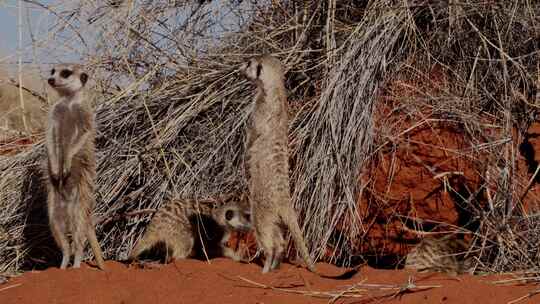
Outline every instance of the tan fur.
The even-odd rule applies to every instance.
[[[297,216],[291,202],[289,183],[289,167],[287,94],[284,84],[284,73],[282,65],[276,58],[269,56],[260,56],[252,59],[241,67],[241,72],[251,81],[256,84],[257,90],[254,99],[255,104],[247,134],[247,149],[250,179],[250,185],[252,220],[258,245],[264,252],[266,259],[262,272],[265,273],[279,267],[286,245],[283,235],[282,226],[286,226],[290,231],[298,251],[311,271],[315,271],[314,264],[310,256],[297,221]]]
[[[231,201],[220,207],[215,209],[212,214],[213,218],[224,231],[223,237],[221,238],[220,245],[223,256],[231,258],[235,261],[240,261],[244,259],[240,252],[234,250],[227,246],[227,243],[233,231],[237,231],[246,232],[252,229],[250,218],[250,213],[245,203],[244,198],[247,199],[247,196],[238,201]]]
[[[189,217],[202,215],[212,217],[224,232],[219,245],[221,246],[222,254],[235,260],[240,260],[240,255],[225,245],[228,240],[231,232],[235,230],[248,230],[252,227],[249,222],[249,216],[245,214],[242,206],[242,202],[233,197],[229,197],[225,202],[219,200],[201,201],[189,199],[174,199],[167,202],[155,214],[141,239],[135,246],[130,255],[129,260],[134,260],[143,252],[153,247],[159,242],[163,242],[167,250],[166,263],[174,259],[182,259],[192,256],[194,252],[195,239],[198,228],[194,227]]]
[[[473,261],[472,257],[465,257],[469,248],[467,242],[451,235],[442,238],[426,237],[410,251],[406,257],[405,268],[420,271],[431,271],[442,272],[455,275],[471,272]]]
[[[55,65],[48,81],[50,86],[58,92],[60,99],[50,110],[46,135],[46,144],[48,160],[47,165],[48,212],[51,231],[58,245],[62,251],[63,257],[60,268],[65,269],[69,262],[73,249],[74,257],[73,267],[77,269],[80,265],[86,241],[88,239],[99,268],[105,268],[101,250],[95,234],[95,229],[91,219],[91,214],[95,204],[95,187],[96,165],[94,139],[95,135],[95,125],[93,111],[84,99],[83,90],[88,77],[78,65]],[[71,235],[71,244],[67,237]]]

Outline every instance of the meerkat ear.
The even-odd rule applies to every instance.
[[[257,66],[257,71],[256,76],[258,79],[262,71],[262,64],[259,63]]]
[[[86,73],[81,73],[80,78],[80,80],[83,86],[85,85],[89,77]]]

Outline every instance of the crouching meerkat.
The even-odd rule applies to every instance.
[[[287,94],[284,82],[284,68],[279,60],[269,55],[265,55],[252,58],[240,66],[240,72],[249,80],[256,85],[256,92],[254,98],[254,106],[247,132],[248,171],[250,175],[249,186],[252,224],[258,246],[264,251],[265,261],[262,272],[266,273],[279,267],[285,250],[286,244],[282,230],[284,226],[289,229],[296,248],[309,270],[324,278],[339,279],[348,279],[359,271],[355,269],[349,270],[342,274],[335,276],[322,275],[318,272],[310,256],[298,223],[297,215],[292,206],[292,200],[290,195],[289,176],[288,127]]]
[[[47,167],[48,216],[52,234],[63,255],[60,268],[65,269],[74,253],[73,267],[79,269],[87,239],[88,240],[99,268],[105,269],[101,248],[97,240],[91,214],[95,204],[94,181],[96,174],[96,165],[94,139],[95,135],[95,124],[93,112],[90,105],[84,100],[84,88],[88,80],[88,76],[79,65],[62,64],[53,67],[47,83],[59,94],[60,98],[49,111],[48,122],[46,133]]]
[[[212,233],[209,227],[204,227],[205,220],[201,217],[210,217],[218,226],[213,228],[222,231],[212,231],[219,240],[219,254],[237,261],[243,259],[239,253],[226,246],[232,231],[247,231],[251,229],[249,213],[239,200],[232,199],[222,202],[208,201],[188,199],[172,199],[164,204],[155,214],[143,235],[132,250],[128,260],[135,260],[144,252],[154,247],[160,243],[165,246],[166,255],[165,262],[169,262],[174,259],[181,259],[190,257],[195,254],[196,235],[203,238],[205,234]],[[215,245],[210,242],[206,245]]]
[[[420,272],[428,271],[441,272],[453,275],[468,273],[472,274],[474,271],[474,260],[471,256],[467,256],[469,249],[469,245],[466,241],[459,239],[454,235],[450,235],[441,238],[427,237],[418,243],[407,255],[404,268],[416,270]]]

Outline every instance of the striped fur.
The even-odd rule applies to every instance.
[[[440,272],[455,275],[471,272],[473,264],[473,260],[471,256],[466,256],[469,249],[468,243],[463,240],[456,238],[453,234],[442,238],[437,238],[429,237],[425,238],[410,251],[406,257],[405,268],[416,270],[420,272],[425,271]]]
[[[155,214],[142,237],[132,250],[129,259],[133,260],[137,258],[144,252],[151,249],[160,243],[165,246],[165,262],[169,262],[175,259],[189,258],[195,254],[195,245],[201,234],[217,233],[220,240],[221,254],[237,260],[237,253],[223,248],[232,230],[246,230],[250,229],[249,217],[246,213],[247,208],[243,205],[243,197],[230,196],[226,201],[216,200],[173,199],[165,203]],[[213,219],[221,231],[206,231],[209,227],[204,226],[204,217]]]

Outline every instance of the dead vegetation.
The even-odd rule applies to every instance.
[[[96,76],[96,89],[102,96],[97,108],[98,136],[98,204],[95,211],[98,236],[107,259],[124,259],[150,219],[150,214],[109,221],[121,214],[159,207],[167,196],[208,197],[247,188],[244,167],[244,126],[251,109],[249,84],[236,74],[238,64],[253,54],[273,53],[288,65],[287,83],[291,113],[290,137],[293,199],[312,255],[344,266],[361,262],[357,257],[385,251],[365,250],[359,244],[369,243],[369,233],[375,223],[386,224],[397,219],[409,226],[425,221],[397,208],[392,214],[383,214],[391,202],[375,184],[370,164],[416,143],[410,137],[420,127],[453,129],[463,137],[461,148],[435,147],[452,159],[463,159],[479,178],[474,184],[451,178],[441,164],[429,162],[423,155],[404,154],[427,169],[450,196],[460,213],[458,230],[447,224],[432,225],[428,230],[465,231],[472,239],[471,252],[476,258],[477,270],[493,272],[527,270],[537,274],[540,236],[536,199],[532,189],[538,169],[533,150],[528,172],[523,173],[517,163],[525,157],[520,149],[536,119],[539,59],[540,5],[527,1],[492,1],[488,4],[474,1],[327,1],[211,1],[205,4],[187,1],[140,2],[128,0],[116,8],[94,0],[56,13],[65,16],[54,29],[85,41],[84,26],[100,30],[95,49],[84,57]],[[49,235],[39,166],[44,158],[43,143],[37,142],[32,149],[0,161],[0,229],[0,271],[13,272],[54,262],[59,255]],[[438,90],[425,89],[434,66],[440,66],[447,80]],[[406,78],[405,88],[413,94],[402,94],[388,86]],[[374,123],[376,109],[389,104],[389,113]],[[368,217],[361,216],[361,206],[372,208]],[[388,174],[386,189],[391,187],[393,175]],[[404,118],[397,122],[390,119],[394,113]]]
[[[7,144],[15,139],[38,133],[43,132],[47,108],[47,102],[41,93],[40,83],[38,75],[32,71],[25,71],[23,86],[20,86],[18,80],[9,76],[7,72],[0,70],[0,142]],[[20,97],[22,92],[22,98]]]

